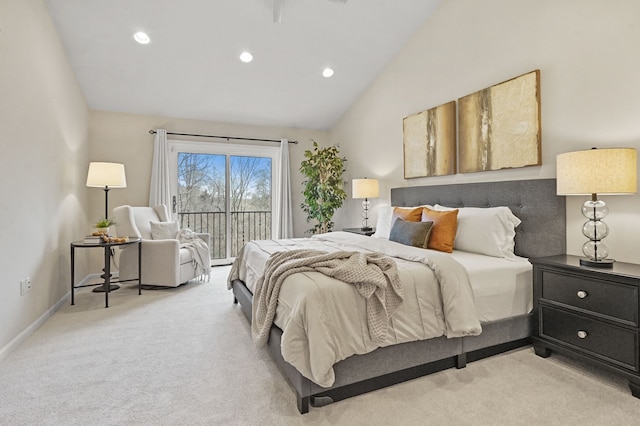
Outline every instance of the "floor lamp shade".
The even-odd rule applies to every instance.
[[[609,234],[609,228],[603,220],[608,212],[608,208],[602,200],[598,200],[598,194],[606,195],[632,194],[637,192],[637,150],[633,148],[611,148],[599,149],[595,149],[564,153],[557,156],[557,195],[591,195],[591,199],[584,203],[582,210],[583,215],[588,219],[583,226],[583,233],[589,240],[583,246],[582,250],[587,259],[581,259],[581,264],[589,266],[604,267],[611,267],[614,261],[608,258],[608,247],[601,241]]]
[[[105,192],[105,214],[104,218],[108,220],[108,191],[113,188],[126,188],[126,178],[124,165],[119,163],[99,162],[91,162],[89,165],[86,184],[87,187],[93,187],[102,188]]]
[[[124,165],[119,163],[99,162],[91,162],[89,165],[86,184],[87,187],[97,187],[102,188],[106,187],[113,188],[126,188],[126,178]]]
[[[369,198],[375,198],[379,197],[379,184],[377,179],[369,179],[365,178],[352,180],[352,198],[357,199],[365,199],[362,203],[363,210],[362,215],[363,218],[362,223],[362,230],[367,231],[372,229],[368,224],[368,212],[370,205]]]

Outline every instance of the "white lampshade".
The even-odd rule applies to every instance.
[[[124,165],[119,163],[99,162],[90,162],[87,177],[86,186],[91,187],[126,188],[126,178]]]
[[[365,178],[361,179],[352,179],[352,198],[356,199],[373,198],[377,198],[379,195],[379,184],[377,179],[370,179]]]
[[[608,207],[604,201],[598,199],[598,194],[629,194],[637,192],[637,151],[633,148],[611,148],[599,149],[595,149],[564,153],[557,156],[557,195],[591,195],[590,199],[585,202],[582,207],[582,213],[587,219],[582,228],[582,234],[590,240],[583,244],[582,250],[585,257],[580,259],[580,265],[592,267],[611,268],[616,260],[608,259],[609,250],[603,239],[609,235],[609,227],[603,220],[609,211]]]
[[[557,156],[557,195],[619,194],[631,194],[637,192],[637,150],[633,148],[604,148],[602,149],[594,149],[564,153]]]

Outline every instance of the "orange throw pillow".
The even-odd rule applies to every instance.
[[[458,209],[447,211],[437,211],[425,207],[422,211],[421,221],[432,221],[433,225],[427,246],[427,248],[449,253],[453,251],[455,238],[457,229],[457,221]]]
[[[422,222],[422,211],[423,207],[409,208],[398,207],[394,207],[391,224],[392,227],[397,218],[401,218],[406,221],[413,222]]]

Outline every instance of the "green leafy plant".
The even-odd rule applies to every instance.
[[[109,219],[101,219],[95,223],[95,228],[106,228],[112,225],[115,225],[115,222],[113,220]]]
[[[306,150],[304,154],[306,159],[301,163],[300,171],[307,179],[303,181],[304,189],[303,193],[305,200],[301,205],[302,210],[307,214],[307,222],[318,221],[313,227],[306,232],[312,234],[330,232],[333,226],[332,218],[336,210],[341,207],[347,195],[344,189],[345,182],[342,176],[345,169],[346,158],[339,156],[339,148],[335,146],[320,148],[315,140],[313,143],[313,150]]]

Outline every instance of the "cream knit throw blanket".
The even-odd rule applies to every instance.
[[[186,228],[179,231],[176,236],[180,243],[180,247],[188,249],[192,255],[192,262],[196,277],[203,276],[210,277],[211,263],[208,245],[194,232]]]
[[[291,274],[310,271],[316,271],[355,286],[358,292],[366,299],[367,318],[370,337],[374,343],[381,345],[386,338],[389,319],[402,302],[404,295],[395,262],[389,257],[376,253],[366,253],[342,251],[330,253],[314,250],[301,250],[277,252],[266,261],[264,274],[256,284],[252,307],[252,337],[257,346],[262,346],[267,343],[271,326],[275,316],[278,297],[282,283]]]

